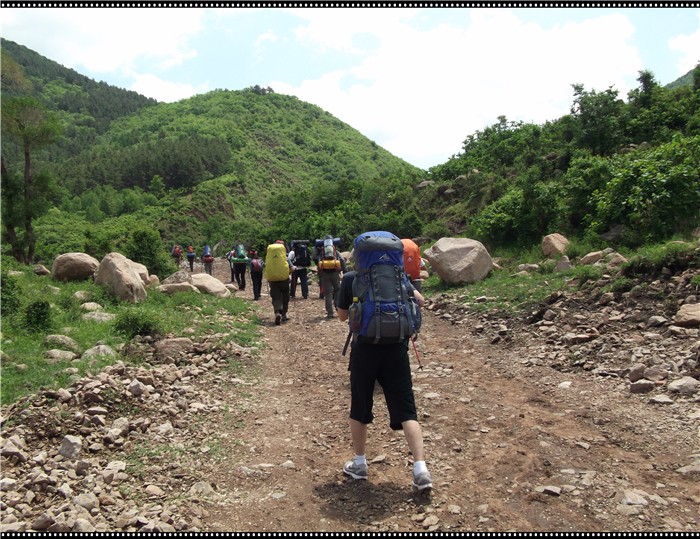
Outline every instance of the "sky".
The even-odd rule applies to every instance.
[[[569,113],[573,100],[572,84],[582,84],[586,90],[604,91],[612,86],[623,100],[638,83],[639,70],[650,70],[662,86],[689,72],[700,60],[700,7],[680,8],[335,8],[237,8],[3,8],[0,17],[0,35],[88,77],[165,102],[173,102],[217,89],[238,90],[257,85],[315,104],[405,161],[426,170],[461,152],[464,139],[505,117],[509,120],[541,124]]]

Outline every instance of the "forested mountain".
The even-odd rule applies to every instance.
[[[38,178],[44,178],[45,208],[53,208],[36,220],[36,233],[42,236],[35,251],[43,261],[68,248],[100,253],[119,246],[139,222],[160,233],[163,243],[243,242],[264,244],[274,237],[312,238],[329,233],[349,237],[367,224],[396,230],[403,235],[419,235],[421,223],[415,214],[402,211],[412,206],[412,189],[424,172],[396,157],[348,125],[314,105],[257,86],[237,91],[217,90],[172,104],[155,104],[104,119],[110,127],[92,137],[79,137],[82,127],[98,122],[85,108],[80,120],[58,107],[46,91],[75,78],[71,70],[57,71],[56,83],[30,76],[32,91],[49,116],[55,112],[63,129],[53,142],[34,149],[32,160]],[[4,179],[11,188],[3,200],[5,207],[17,206],[23,163],[20,151],[6,151],[5,142],[19,148],[21,136],[3,138],[3,157],[7,170]],[[22,54],[13,59],[20,67],[49,64],[21,49]],[[15,215],[14,226],[18,229],[22,216]],[[80,84],[75,84],[71,93],[80,94]],[[4,89],[6,68],[11,62],[4,62]],[[85,78],[86,92],[92,88]],[[17,89],[8,95],[22,95]]]
[[[134,92],[112,86],[102,81],[98,82],[46,58],[23,46],[2,38],[1,43],[3,57],[8,56],[21,66],[25,75],[31,84],[30,94],[36,97],[50,109],[58,112],[63,120],[65,130],[64,135],[51,149],[51,153],[55,159],[60,159],[79,152],[83,148],[93,143],[98,135],[106,131],[114,119],[129,115],[145,107],[157,105],[157,101]],[[3,99],[17,95],[19,90],[2,86]],[[12,155],[13,149],[3,140],[3,153]]]
[[[445,235],[468,235],[491,247],[533,244],[552,231],[602,242],[600,234],[619,224],[623,232],[615,241],[633,245],[686,233],[700,224],[700,68],[678,88],[661,87],[650,71],[639,72],[639,86],[623,99],[614,88],[593,91],[573,83],[571,113],[539,126],[498,118],[496,123],[466,137],[461,153],[426,172],[411,166],[317,106],[257,86],[236,91],[218,90],[166,105],[89,79],[3,39],[3,250],[19,258],[49,261],[58,253],[73,250],[100,256],[112,249],[131,251],[136,258],[145,241],[159,243],[163,253],[173,243],[213,244],[240,241],[260,248],[273,239],[313,238],[328,234],[341,237],[345,246],[363,229],[388,229],[403,237],[421,237],[431,241]],[[31,142],[31,168],[27,168],[21,149]],[[19,120],[28,114],[37,123],[27,132]],[[36,196],[29,202],[23,194],[28,183]],[[33,235],[37,252],[25,250]],[[162,260],[150,270],[166,269]]]

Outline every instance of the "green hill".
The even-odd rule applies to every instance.
[[[683,86],[689,86],[692,88],[694,85],[695,75],[696,71],[700,77],[700,63],[696,67],[677,79],[666,85],[666,88],[670,89],[674,89],[679,88]]]
[[[240,241],[259,248],[276,239],[342,237],[344,249],[355,235],[365,230],[390,230],[402,237],[419,237],[428,242],[450,234],[477,238],[490,249],[534,246],[545,233],[558,232],[604,247],[603,233],[612,228],[624,231],[615,241],[633,246],[686,233],[700,225],[700,92],[691,85],[661,87],[650,71],[639,71],[639,85],[623,99],[612,87],[600,92],[574,83],[571,113],[541,125],[513,122],[502,116],[492,125],[465,137],[462,152],[427,172],[406,163],[317,106],[257,86],[239,90],[217,90],[173,103],[161,103],[88,79],[11,42],[3,41],[3,249],[17,257],[48,262],[62,251],[85,251],[97,257],[117,248],[138,257],[146,236],[164,253],[172,243],[227,245]],[[25,171],[17,111],[28,103],[47,128],[60,123],[60,135],[32,146],[30,174]],[[34,185],[32,201],[25,196],[27,180]],[[26,245],[36,239],[36,254],[27,255]],[[161,260],[151,272],[169,270]]]

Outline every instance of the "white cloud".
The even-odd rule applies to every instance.
[[[378,35],[394,33],[403,20],[411,20],[420,10],[411,8],[391,9],[333,8],[335,9],[291,9],[287,10],[307,23],[295,29],[295,36],[301,42],[317,48],[322,52],[330,50],[354,53],[362,52],[360,48],[353,44],[354,36],[359,33],[366,33]]]
[[[642,65],[638,52],[629,44],[635,29],[623,14],[613,14],[585,21],[545,29],[534,23],[523,23],[511,10],[472,10],[470,24],[446,24],[427,30],[418,30],[409,26],[402,10],[388,10],[381,24],[365,10],[349,10],[355,15],[350,25],[347,21],[334,28],[331,19],[318,17],[296,34],[302,38],[331,47],[352,50],[353,32],[374,35],[379,45],[352,68],[327,74],[315,80],[307,80],[295,87],[280,81],[269,83],[277,90],[316,104],[375,140],[391,152],[424,168],[443,162],[451,155],[459,152],[466,136],[496,122],[500,114],[510,119],[539,123],[567,114],[573,98],[572,83],[582,83],[588,89],[602,90],[613,85],[624,98]],[[358,81],[348,86],[347,80]]]
[[[190,97],[196,94],[207,93],[209,90],[207,82],[196,87],[189,84],[185,84],[172,82],[161,79],[151,74],[141,74],[131,73],[134,81],[131,85],[129,89],[138,93],[144,96],[153,98],[168,103],[173,102]]]
[[[273,30],[268,30],[259,36],[258,37],[255,42],[256,47],[261,46],[268,42],[274,43],[278,40],[278,36],[276,34]]]
[[[197,54],[187,43],[188,39],[202,30],[203,9],[119,8],[99,8],[51,9],[32,9],[30,14],[23,9],[3,11],[3,33],[11,35],[13,40],[67,67],[76,69],[85,68],[94,73],[108,73],[116,71],[129,71],[141,59],[157,60],[163,68],[181,63]]]
[[[677,63],[678,75],[682,76],[695,67],[700,61],[700,10],[698,13],[698,28],[694,33],[687,35],[679,35],[669,40],[669,49],[681,52],[682,56]]]

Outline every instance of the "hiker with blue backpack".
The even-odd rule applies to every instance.
[[[347,272],[343,277],[337,300],[337,310],[340,321],[349,321],[350,331],[348,340],[352,339],[349,367],[350,373],[351,397],[349,423],[354,453],[353,459],[343,465],[343,473],[356,480],[365,480],[369,477],[366,457],[367,425],[373,421],[373,398],[375,382],[381,384],[390,418],[390,429],[403,431],[414,461],[412,487],[419,492],[426,492],[432,489],[432,478],[426,466],[422,432],[417,416],[408,352],[409,344],[417,335],[421,322],[420,310],[424,302],[423,296],[411,284],[404,271],[403,242],[391,232],[375,231],[359,235],[354,239],[353,260],[355,271]]]

